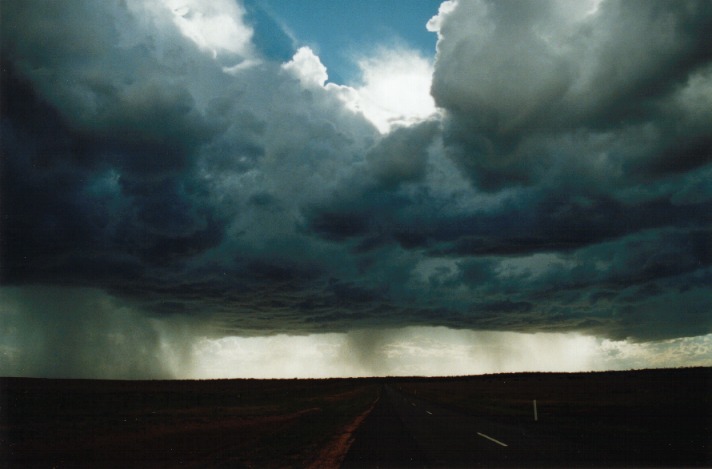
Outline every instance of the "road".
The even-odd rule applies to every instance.
[[[517,425],[497,423],[496,414],[487,419],[479,418],[437,405],[400,392],[390,386],[384,386],[378,402],[371,413],[354,435],[354,441],[343,463],[343,468],[384,467],[510,467],[562,465],[545,450],[550,446],[541,435],[537,435],[532,423]]]

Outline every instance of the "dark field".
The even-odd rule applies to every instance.
[[[21,467],[326,467],[338,466],[345,453],[355,422],[369,410],[387,383],[393,391],[456,413],[516,430],[533,450],[509,460],[514,466],[699,466],[712,467],[712,368],[571,374],[553,373],[504,374],[457,378],[420,378],[303,380],[128,381],[57,380],[0,378],[0,466]],[[539,421],[534,423],[532,399],[537,399]],[[516,441],[506,449],[515,453]]]
[[[346,426],[371,406],[377,395],[378,387],[374,382],[345,380],[229,380],[191,381],[110,381],[25,379],[3,378],[0,382],[2,409],[0,466],[29,467],[305,467],[326,457],[323,453]]]
[[[649,467],[712,466],[712,368],[691,368],[687,369],[592,373],[532,373],[491,375],[465,378],[413,380],[400,383],[400,391],[475,417],[517,427],[525,438],[537,441],[538,446],[531,455],[531,462],[540,461],[542,466]],[[533,399],[537,399],[538,421],[534,422]],[[528,465],[526,458],[515,465]]]

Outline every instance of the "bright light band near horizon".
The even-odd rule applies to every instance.
[[[490,332],[455,330],[439,327],[412,327],[392,330],[366,330],[349,333],[315,334],[301,336],[231,337],[220,339],[204,339],[196,343],[193,350],[193,377],[205,378],[225,376],[240,377],[288,377],[431,376],[435,375],[452,376],[506,372],[553,371],[594,371],[656,367],[685,366],[685,362],[674,362],[682,342],[643,344],[633,344],[623,341],[615,342],[578,334]],[[690,347],[712,342],[711,335],[683,341]]]

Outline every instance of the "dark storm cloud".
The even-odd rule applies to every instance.
[[[709,162],[709,132],[688,119],[671,121],[681,116],[669,101],[701,76],[708,76],[712,43],[707,32],[712,25],[712,13],[709,2],[602,2],[594,15],[562,9],[554,2],[532,4],[517,2],[459,2],[455,12],[442,19],[433,89],[436,104],[448,110],[445,136],[451,157],[483,189],[496,190],[511,184],[533,184],[548,171],[571,158],[594,159],[601,148],[593,148],[588,140],[596,136],[606,138],[609,147],[625,141],[629,132],[635,132],[637,146],[647,146],[641,156],[637,148],[618,148],[620,154],[608,156],[616,159],[626,178],[627,166],[650,172],[661,171],[663,158],[688,167],[698,167]],[[544,141],[554,141],[565,134],[575,134],[578,141],[569,142],[569,148],[554,144],[545,151],[539,146]]]
[[[390,187],[403,183],[421,181],[424,177],[427,169],[428,149],[438,129],[438,123],[434,121],[426,121],[425,123],[406,128],[397,128],[388,135],[374,148],[367,154],[366,158],[375,177],[383,186]]]
[[[2,2],[2,157],[0,177],[2,284],[20,289],[69,285],[77,299],[108,294],[108,309],[131,303],[131,317],[192,317],[217,334],[328,331],[421,325],[521,331],[583,331],[609,337],[645,340],[709,333],[712,220],[711,130],[712,126],[712,7],[709,2],[602,2],[596,11],[576,3],[458,2],[431,23],[439,37],[432,92],[441,112],[423,122],[380,135],[372,123],[343,105],[347,90],[304,82],[282,63],[288,59],[286,37],[269,44],[264,36],[275,24],[249,25],[267,20],[252,2],[244,18],[232,18],[248,42],[231,50],[189,39],[177,26],[182,17],[159,2]],[[29,317],[41,310],[22,291],[12,291],[15,310]]]
[[[91,265],[118,279],[125,273],[123,267],[140,270],[139,266],[129,267],[142,259],[163,260],[201,250],[220,241],[222,228],[213,209],[204,206],[203,190],[183,166],[187,153],[174,142],[162,144],[131,142],[129,146],[117,145],[109,139],[87,137],[69,129],[53,109],[42,102],[6,69],[3,73],[3,126],[5,158],[2,165],[3,203],[3,275],[25,280],[51,280],[58,274],[66,280],[81,283],[99,273],[91,271]]]

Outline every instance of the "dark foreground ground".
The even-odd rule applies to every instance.
[[[428,379],[395,381],[385,386],[378,403],[369,417],[354,435],[354,441],[344,463],[345,467],[706,467],[712,467],[712,368],[573,374],[511,374],[445,379]],[[533,399],[537,399],[537,420],[534,419]]]
[[[563,467],[712,467],[712,368],[691,369],[569,374],[553,373],[506,374],[456,378],[416,378],[323,380],[109,381],[0,378],[0,467],[338,467]],[[537,399],[538,421],[534,421],[532,400]]]
[[[117,381],[2,378],[0,382],[0,467],[85,467],[89,468],[184,467],[301,467],[338,464],[328,451],[338,450],[338,438],[353,421],[373,404],[378,394],[378,385],[368,380],[219,380],[197,381]]]

